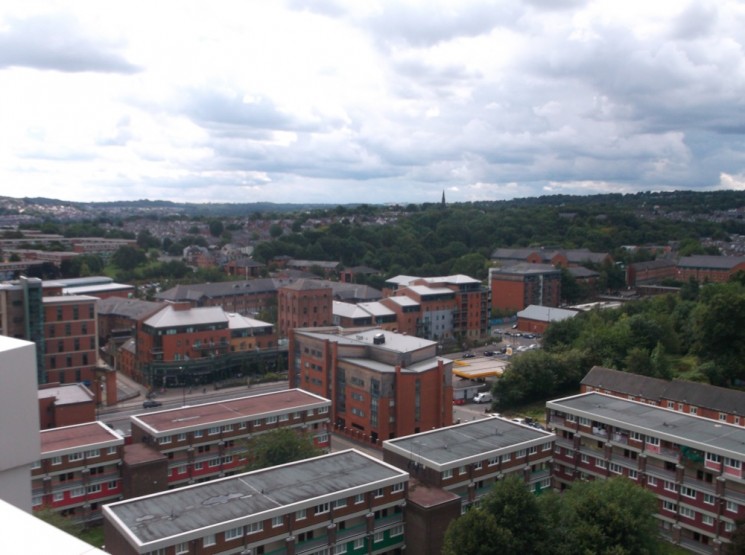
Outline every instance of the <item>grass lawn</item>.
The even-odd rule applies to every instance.
[[[80,539],[93,546],[99,548],[104,545],[104,539],[103,526],[101,525],[89,527],[77,534]]]

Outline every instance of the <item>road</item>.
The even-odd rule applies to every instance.
[[[288,381],[281,381],[264,384],[256,384],[249,387],[227,388],[223,390],[207,390],[204,394],[200,389],[189,394],[187,390],[175,389],[167,390],[166,394],[157,397],[156,400],[162,402],[162,406],[150,409],[143,409],[142,404],[143,399],[139,398],[134,402],[130,402],[120,406],[98,410],[97,419],[103,422],[113,429],[119,430],[126,435],[130,435],[130,416],[174,408],[242,397],[286,390],[288,386]]]

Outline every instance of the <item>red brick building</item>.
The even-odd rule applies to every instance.
[[[503,268],[490,268],[489,275],[489,280],[491,292],[491,305],[493,310],[518,312],[530,305],[537,305],[553,307],[558,307],[561,300],[561,271],[549,265],[528,263],[523,263]]]
[[[634,287],[638,285],[654,284],[658,284],[667,279],[677,279],[677,268],[675,260],[669,259],[659,259],[651,261],[634,263],[628,265],[626,273],[626,282],[630,287]]]
[[[452,361],[437,356],[437,343],[426,339],[373,329],[319,329],[295,329],[290,335],[290,387],[298,387],[332,400],[332,422],[337,430],[375,444],[380,441],[452,424]]]
[[[95,371],[98,350],[97,333],[96,297],[80,295],[59,295],[43,297],[44,315],[44,368],[46,375],[45,383],[65,383],[82,382],[91,387],[95,381]]]
[[[588,373],[581,382],[581,392],[596,392],[641,402],[737,426],[745,426],[745,392],[702,383],[676,379],[671,381],[595,366]]]
[[[679,260],[677,266],[677,280],[685,282],[693,279],[701,283],[708,282],[726,282],[735,274],[740,271],[745,272],[745,257],[715,256],[717,255],[696,255],[694,256],[684,257]]]
[[[121,498],[122,492],[120,468],[124,438],[98,421],[78,425],[41,431],[41,459],[32,466],[32,502],[35,510],[47,508],[78,521],[86,521],[100,518],[101,505]]]
[[[169,488],[231,475],[246,468],[250,454],[246,441],[257,434],[288,427],[310,435],[316,447],[327,451],[330,447],[328,430],[330,401],[300,389],[283,391],[142,414],[131,417],[133,444],[145,444],[167,458],[167,479]],[[161,491],[167,487],[162,484]]]
[[[332,325],[333,321],[332,303],[333,299],[333,289],[328,285],[320,280],[300,279],[294,282],[279,288],[277,301],[278,321],[278,332],[280,337],[287,337],[292,329],[297,328],[318,327]]]
[[[63,385],[55,384],[41,385],[38,392],[40,425],[41,429],[55,428],[96,421],[96,402],[94,394],[81,383]]]

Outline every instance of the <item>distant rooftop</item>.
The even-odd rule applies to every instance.
[[[343,344],[369,345],[379,349],[386,349],[402,353],[418,350],[436,345],[437,342],[414,336],[401,334],[374,328],[356,329],[333,331],[327,328],[322,331],[316,331],[312,328],[305,329],[299,328],[297,332],[311,336],[328,339]],[[384,336],[384,343],[375,344],[375,336]]]
[[[73,384],[61,384],[50,386],[42,385],[38,391],[38,399],[51,398],[56,398],[55,405],[63,405],[90,402],[93,400],[93,394],[86,386],[81,383],[75,383]]]
[[[156,328],[176,327],[194,325],[221,323],[227,323],[228,319],[224,311],[221,307],[203,307],[183,309],[176,309],[172,306],[168,306],[146,320],[144,324],[151,327]]]
[[[530,305],[523,310],[517,313],[518,318],[522,318],[527,319],[546,322],[556,322],[561,321],[575,317],[579,313],[576,311],[553,307],[549,307],[538,305]]]
[[[383,487],[408,481],[408,474],[375,458],[354,450],[349,450],[193,485],[134,499],[107,504],[103,508],[106,518],[138,547],[140,552],[153,550],[173,542],[176,537],[181,543],[214,533],[283,515],[291,511],[310,508],[343,495],[352,496],[379,487]]]
[[[554,434],[495,416],[395,439],[384,441],[383,448],[410,458],[414,463],[418,462],[440,471],[457,467],[473,462],[482,461],[486,457],[496,456],[520,446],[528,447],[541,444],[554,439]]]

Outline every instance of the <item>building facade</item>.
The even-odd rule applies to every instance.
[[[300,279],[279,289],[277,301],[278,321],[278,332],[281,337],[287,337],[292,329],[296,328],[319,327],[332,325],[333,319],[332,303],[333,299],[333,289],[322,281],[309,279]]]
[[[712,255],[693,255],[695,256],[683,257],[678,261],[676,278],[678,281],[687,282],[692,279],[701,283],[708,282],[712,282],[719,283],[727,281],[738,272],[745,272],[745,257],[722,256]]]
[[[34,510],[47,508],[78,521],[99,520],[101,506],[105,503],[120,499],[122,494],[122,483],[120,473],[124,438],[98,421],[41,431],[41,457],[32,467],[31,489]]]
[[[169,488],[235,474],[248,464],[250,455],[247,441],[258,434],[281,428],[291,428],[309,435],[316,447],[323,450],[330,449],[328,425],[331,401],[305,391],[295,389],[142,414],[131,417],[132,444],[145,444],[166,457],[168,461],[167,476]]]
[[[225,555],[238,553],[272,555],[327,554],[402,554],[405,548],[405,502],[408,474],[377,459],[353,450],[335,453],[107,505],[104,509],[104,533],[107,550],[118,555],[159,553],[165,555]]]
[[[336,430],[353,435],[364,441],[376,444],[386,439],[390,439],[452,424],[452,361],[437,356],[437,342],[376,329],[357,329],[319,328],[315,329],[295,329],[290,338],[290,386],[301,388],[332,400],[332,423]]]
[[[541,264],[522,263],[503,268],[489,268],[489,282],[491,290],[491,305],[493,310],[504,311],[520,311],[531,305],[538,305],[552,307],[558,307],[561,300],[561,271],[549,265]]]
[[[658,502],[657,516],[662,534],[671,541],[697,553],[722,554],[739,520],[745,518],[745,429],[735,426],[638,402],[593,392],[547,402],[547,422],[557,435],[554,457],[553,479],[555,488],[562,489],[576,480],[590,480],[624,476],[656,495]]]

